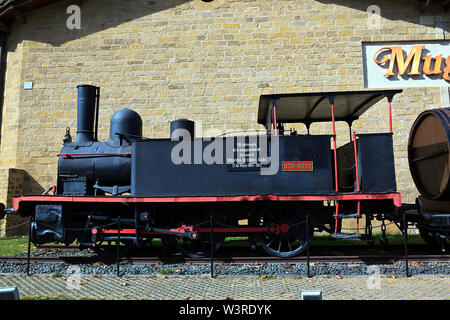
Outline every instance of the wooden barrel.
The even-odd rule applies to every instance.
[[[450,144],[450,108],[441,108],[424,111],[418,116],[413,125],[410,132],[408,144],[408,157],[411,174],[417,188],[423,197],[434,200],[450,200],[450,176],[449,172],[450,156],[449,148]]]

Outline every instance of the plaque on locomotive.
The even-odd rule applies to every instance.
[[[254,136],[239,136],[235,137],[229,137],[227,143],[227,169],[230,171],[245,171],[258,170],[264,167],[269,167],[270,163],[270,156],[268,150],[267,136],[263,137],[266,140],[263,142],[259,140],[263,138],[262,137]],[[228,143],[232,149],[228,151]]]

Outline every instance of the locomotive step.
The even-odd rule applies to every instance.
[[[333,218],[344,219],[356,218],[360,218],[362,217],[361,214],[354,213],[352,214],[339,214],[338,216],[334,215],[333,214]]]
[[[347,233],[337,233],[336,235],[332,235],[333,238],[341,240],[345,240],[362,241],[366,241],[373,240],[373,237],[362,234],[362,235]]]
[[[81,247],[95,247],[95,244],[93,243],[83,243],[77,242],[77,244]]]

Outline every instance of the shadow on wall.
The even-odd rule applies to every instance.
[[[431,27],[438,27],[448,32],[450,31],[450,20],[448,11],[446,12],[442,5],[440,5],[438,1],[431,2],[431,5],[424,10],[420,10],[420,5],[426,2],[422,1],[401,0],[397,1],[383,0],[361,0],[357,1],[347,0],[316,0],[319,2],[326,5],[334,5],[351,8],[365,12],[370,13],[372,13],[371,9],[375,8],[377,14],[379,14],[382,18],[393,21],[400,20],[410,23]],[[422,19],[419,17],[426,17],[428,16],[434,16],[434,19]],[[372,6],[377,6],[378,8]]]
[[[23,182],[24,186],[23,187],[23,194],[35,194],[33,195],[39,194],[39,195],[46,191],[29,173],[23,170],[22,170],[24,175]],[[56,178],[56,172],[55,174],[55,180]]]
[[[188,8],[206,9],[204,17],[207,18],[209,10],[218,9],[227,5],[225,0],[106,0],[87,0],[78,5],[80,9],[80,29],[69,29],[66,25],[72,13],[67,13],[67,8],[74,3],[70,1],[62,1],[27,13],[27,23],[13,26],[13,32],[19,27],[16,37],[20,37],[17,42],[24,40],[36,41],[50,44],[56,46],[102,31],[145,17],[137,26],[141,28],[148,28],[145,32],[151,32],[155,29],[169,25],[171,19],[179,19],[185,14],[184,10]],[[417,24],[423,23],[429,27],[430,19],[421,21],[420,16],[440,16],[444,22],[434,19],[434,24],[448,32],[450,27],[450,21],[442,6],[437,3],[433,4],[424,12],[419,11],[419,1],[403,0],[398,1],[380,0],[315,0],[326,5],[336,5],[356,9],[368,13],[368,8],[375,5],[379,8],[379,14],[384,18],[390,20],[402,20],[406,22]],[[159,16],[154,14],[170,9],[170,13]],[[56,32],[59,27],[61,32]],[[14,46],[14,41],[9,45]],[[16,48],[8,48],[12,51]],[[254,5],[250,0],[249,4]]]
[[[8,169],[8,175],[7,180],[8,182],[6,200],[6,205],[9,209],[13,206],[13,197],[25,194],[42,194],[45,190],[29,173],[24,170],[18,169]],[[15,236],[20,236],[27,235],[29,226],[28,219],[12,215],[7,215],[6,218],[5,230],[4,235],[8,237]]]
[[[215,0],[210,2],[202,0],[97,0],[87,0],[76,5],[80,8],[80,29],[68,29],[68,22],[73,25],[74,20],[69,17],[73,17],[74,11],[67,12],[68,7],[75,3],[72,1],[63,1],[31,11],[26,14],[27,18],[26,24],[15,22],[12,26],[12,33],[18,37],[18,43],[23,40],[37,41],[50,44],[56,46],[102,31],[166,10],[172,9],[170,15],[175,19],[183,14],[183,8],[176,8],[186,3],[191,3],[191,6],[214,9],[218,5],[214,5],[214,1],[222,2],[225,0]],[[140,23],[138,27],[146,27],[147,24],[150,29],[156,26],[164,26],[168,24],[169,17],[165,14],[164,18],[153,17]],[[55,28],[60,28],[60,32],[55,32]],[[15,47],[10,47],[9,50],[15,50]],[[15,44],[10,42],[10,46]]]
[[[12,197],[19,196],[25,194],[41,194],[45,191],[43,187],[26,171],[21,169],[9,168],[7,171],[7,177],[5,177],[8,182],[7,188],[6,207],[12,207]]]

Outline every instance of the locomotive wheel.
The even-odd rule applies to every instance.
[[[434,247],[439,245],[439,244],[435,235],[435,234],[428,229],[426,228],[419,227],[419,233],[425,242],[429,245]]]
[[[444,251],[448,250],[449,246],[448,240],[443,240],[439,239],[439,234],[436,233],[426,228],[420,227],[418,227],[419,231],[419,233],[425,242],[431,247],[435,248],[439,248]]]
[[[305,215],[299,212],[299,207],[292,206],[279,208],[272,206],[267,206],[258,217],[256,222],[258,227],[268,227],[269,232],[264,234],[257,234],[254,241],[269,255],[282,258],[287,258],[296,256],[302,253],[308,245],[306,227],[305,223],[306,221]],[[309,230],[309,239],[312,239],[313,233],[313,228],[311,223]]]

